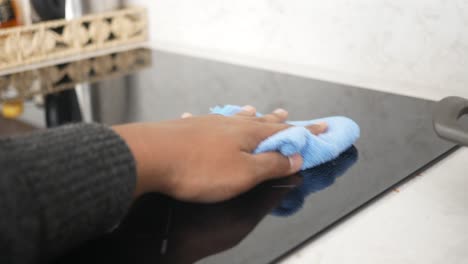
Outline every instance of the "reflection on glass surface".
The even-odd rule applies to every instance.
[[[214,204],[198,204],[179,202],[157,194],[148,194],[138,200],[135,204],[127,217],[116,230],[75,250],[57,262],[60,263],[88,263],[89,261],[105,263],[193,263],[203,258],[223,251],[233,247],[243,240],[272,209],[277,206],[289,189],[272,188],[270,184],[295,185],[300,182],[300,177],[296,175],[261,185],[249,192],[226,202]]]
[[[264,217],[273,211],[276,215],[288,215],[298,211],[306,196],[330,186],[334,181],[356,162],[358,153],[355,147],[351,147],[336,159],[314,168],[302,172],[298,175],[264,183],[248,193],[222,203],[212,204],[199,204],[179,202],[156,194],[147,195],[138,200],[127,217],[118,228],[111,233],[89,244],[63,259],[61,263],[80,263],[88,261],[92,255],[94,261],[111,261],[115,263],[137,263],[141,262],[164,263],[193,263],[206,257],[229,249],[235,246],[251,233]],[[278,188],[278,186],[298,186],[294,189],[286,188]]]
[[[139,49],[129,50],[91,58],[45,67],[39,68],[17,73],[0,76],[0,103],[4,101],[31,99],[35,95],[43,95],[73,88],[77,85],[83,83],[92,83],[107,79],[126,75],[147,67],[151,65],[151,50],[141,48]]]
[[[328,187],[334,183],[337,177],[339,177],[345,173],[358,159],[358,152],[356,148],[352,146],[337,158],[331,161],[310,169],[302,171],[299,173],[302,178],[301,183],[289,192],[275,209],[273,209],[272,214],[278,216],[289,216],[295,213],[302,208],[306,197],[311,194],[322,190]],[[280,185],[275,187],[282,187]],[[287,188],[290,186],[283,186]]]
[[[82,121],[82,113],[77,96],[76,91],[72,89],[68,89],[51,94],[44,95],[44,100],[45,116],[47,127],[55,127],[67,123],[79,122]]]

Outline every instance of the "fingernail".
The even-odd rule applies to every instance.
[[[296,172],[300,170],[302,166],[302,159],[301,155],[297,154],[294,154],[294,155],[287,157],[289,158],[291,173],[292,173]]]
[[[272,112],[279,115],[283,115],[283,116],[288,114],[289,113],[285,110],[281,108],[279,108],[275,110]]]
[[[192,114],[187,112],[186,112],[182,114],[181,117],[182,119],[187,118],[192,116]]]
[[[250,113],[256,112],[256,109],[252,106],[250,105],[246,105],[242,107],[243,110],[248,112],[252,112]]]
[[[328,128],[328,124],[325,122],[320,122],[316,124],[325,129]]]

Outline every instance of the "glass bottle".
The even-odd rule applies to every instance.
[[[20,25],[20,23],[18,13],[18,6],[16,5],[16,1],[10,0],[0,0],[0,28],[3,28],[16,26]]]

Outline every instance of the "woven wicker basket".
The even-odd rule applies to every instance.
[[[0,30],[0,70],[2,70],[47,60],[54,59],[106,49],[118,46],[147,41],[147,17],[145,8],[135,7],[131,7],[110,12],[88,15],[77,19],[69,20],[57,20],[39,23],[28,26],[17,27]]]

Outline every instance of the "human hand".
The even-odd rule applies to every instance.
[[[138,123],[114,126],[113,128],[128,144],[135,158],[137,165],[137,187],[135,192],[137,196],[147,192],[159,192],[180,200],[199,202],[216,202],[229,199],[252,188],[263,181],[290,175],[300,170],[302,163],[302,158],[298,154],[290,157],[286,157],[277,152],[254,154],[252,152],[262,140],[288,127],[284,122],[287,117],[287,112],[280,109],[268,115],[261,117],[255,117],[255,108],[246,106],[245,110],[233,117],[227,117],[216,115],[193,117],[157,123]],[[327,127],[324,123],[307,127],[313,134],[319,134],[325,131]]]

